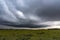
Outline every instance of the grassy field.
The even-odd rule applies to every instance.
[[[60,40],[60,30],[0,30],[0,40]]]

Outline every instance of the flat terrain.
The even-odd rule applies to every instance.
[[[60,40],[60,30],[46,30],[48,29],[44,30],[25,30],[19,29],[21,30],[17,30],[13,29],[15,30],[0,30],[0,40]]]

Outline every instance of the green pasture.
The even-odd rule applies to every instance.
[[[21,30],[0,30],[0,40],[60,40],[60,30],[25,30],[19,29]]]

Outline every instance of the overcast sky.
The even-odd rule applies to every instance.
[[[37,26],[41,27],[46,26],[44,27],[48,26],[59,25],[60,23],[60,0],[0,0],[0,25],[9,25],[18,27],[19,24],[19,27],[22,27],[23,24],[26,28],[26,26],[29,27],[27,26],[31,27],[30,26],[32,27],[33,26],[35,25],[37,28]],[[32,25],[32,26],[31,26],[31,25]]]

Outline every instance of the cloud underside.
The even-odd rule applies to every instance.
[[[24,27],[37,28],[42,27],[53,26],[54,25],[55,26],[60,25],[60,1],[58,0],[0,0],[0,25],[4,25],[18,27]]]

